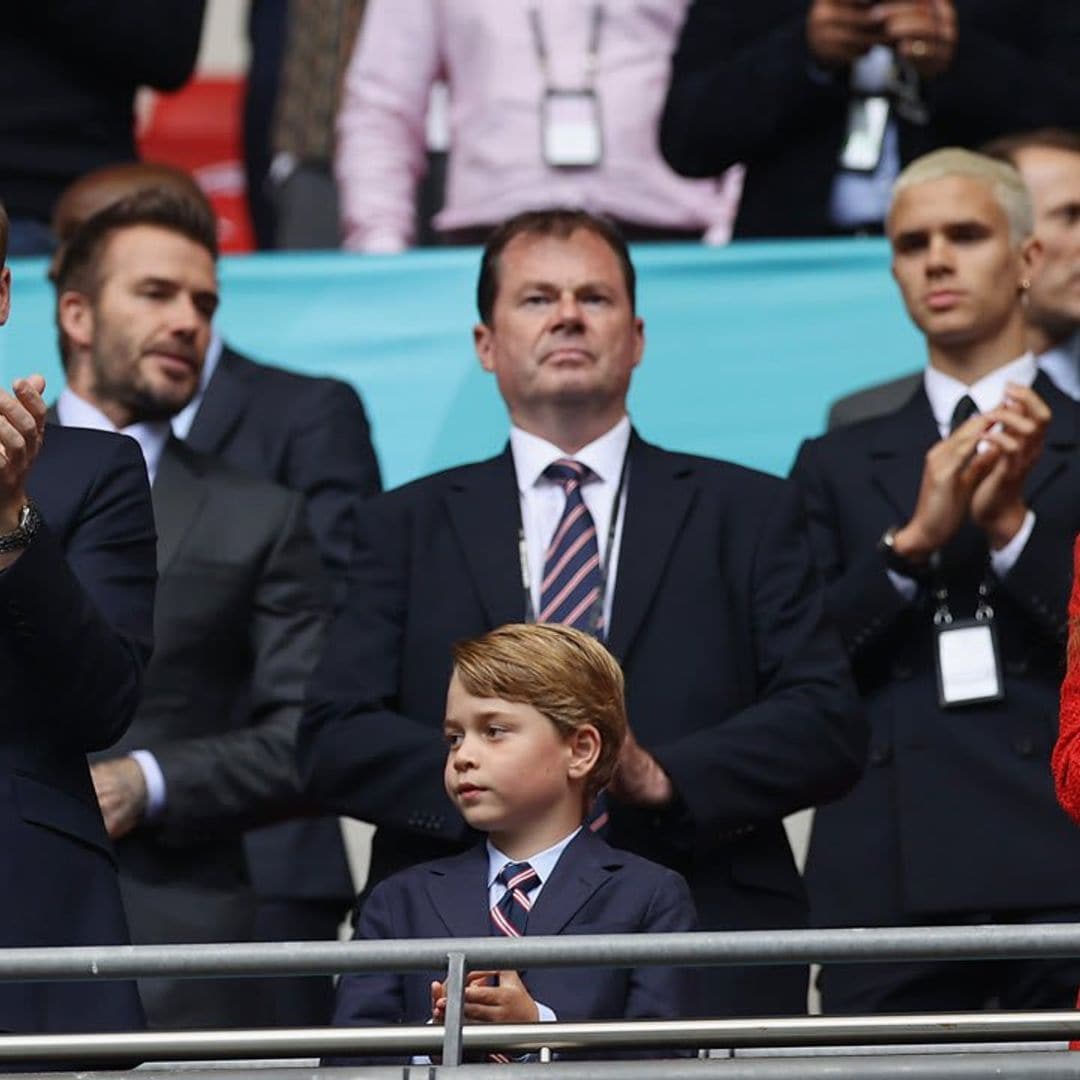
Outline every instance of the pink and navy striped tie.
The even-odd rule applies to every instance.
[[[565,494],[564,509],[545,557],[540,593],[540,606],[537,622],[558,623],[603,636],[602,619],[594,616],[601,599],[602,579],[598,541],[595,523],[582,497],[581,486],[592,473],[588,467],[572,459],[561,459],[546,467],[544,475],[560,484]]]
[[[496,880],[505,886],[506,891],[500,900],[490,910],[493,933],[513,937],[523,936],[532,905],[529,895],[540,883],[540,878],[528,862],[516,863],[508,862],[498,874]]]

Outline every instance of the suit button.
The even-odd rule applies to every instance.
[[[1005,670],[1008,675],[1023,675],[1027,673],[1029,668],[1029,663],[1026,657],[1021,657],[1013,660],[1006,660],[1005,665]]]
[[[1029,736],[1021,736],[1013,740],[1013,747],[1015,751],[1019,756],[1027,758],[1032,757],[1035,751],[1035,747],[1034,740]]]
[[[897,662],[892,665],[891,672],[891,678],[898,680],[907,680],[913,677],[913,670],[909,665]]]
[[[891,751],[889,747],[884,745],[872,745],[869,751],[868,758],[869,764],[873,766],[880,766],[886,764],[891,758]]]

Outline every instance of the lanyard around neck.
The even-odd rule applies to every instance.
[[[604,17],[604,6],[596,2],[591,9],[590,29],[586,55],[585,88],[590,89],[594,86],[598,63],[599,48]],[[546,88],[553,89],[553,83],[548,51],[538,6],[534,3],[529,5],[528,14],[534,49]]]

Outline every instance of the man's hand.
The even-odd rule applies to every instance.
[[[992,550],[1000,550],[1015,536],[1024,522],[1028,509],[1023,497],[1023,486],[1032,467],[1041,455],[1051,414],[1050,409],[1032,389],[1010,383],[1007,388],[1005,401],[998,409],[986,414],[986,420],[994,424],[984,438],[987,444],[999,449],[996,462],[974,491],[971,502],[971,516],[974,523],[986,533]]]
[[[988,437],[992,414],[978,414],[971,417],[948,437],[935,444],[927,453],[916,508],[910,521],[895,534],[894,550],[903,557],[917,563],[926,561],[952,538],[968,515],[973,494],[977,486],[989,473],[1002,454],[1000,442],[989,443],[981,453],[976,452],[979,443]]]
[[[815,61],[826,68],[842,68],[850,66],[876,44],[881,43],[881,25],[872,8],[859,0],[813,0],[807,17],[806,30],[808,46]]]
[[[884,0],[871,8],[876,19],[880,20],[880,29],[883,39],[895,49],[897,56],[909,62],[921,77],[930,78],[941,74],[951,66],[957,42],[957,21],[953,0]]]
[[[147,790],[144,775],[137,761],[129,756],[91,764],[91,776],[107,831],[111,838],[118,839],[126,835],[142,823],[147,803]]]
[[[14,381],[12,394],[0,389],[0,532],[12,531],[18,527],[19,514],[26,500],[26,479],[42,445],[45,423],[46,407],[42,397],[46,380],[39,374]]]
[[[662,806],[670,803],[674,795],[673,786],[670,779],[659,764],[637,741],[629,729],[620,751],[613,778],[608,787],[609,793],[618,800],[627,804],[647,806]]]
[[[539,1021],[539,1009],[516,971],[474,971],[467,974],[464,996],[463,1010],[464,1020],[491,1023],[530,1023]],[[445,1022],[446,1001],[445,984],[437,981],[432,983],[432,1021],[440,1025]],[[490,984],[497,979],[497,985]]]

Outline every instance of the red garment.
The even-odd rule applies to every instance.
[[[1067,668],[1061,689],[1058,739],[1053,751],[1051,761],[1058,801],[1074,821],[1080,824],[1080,536],[1074,547],[1074,576],[1068,611],[1070,629]]]

